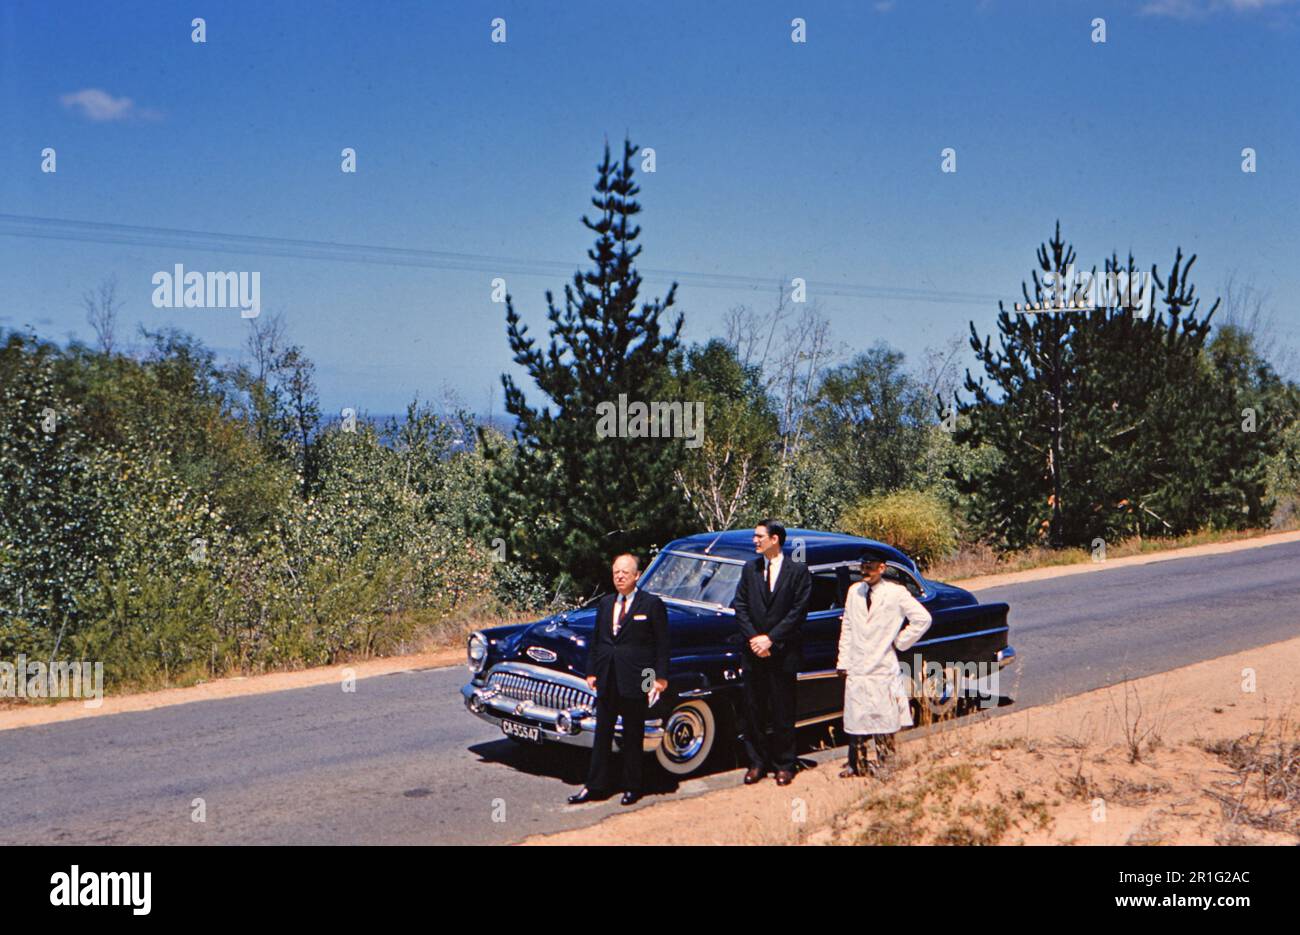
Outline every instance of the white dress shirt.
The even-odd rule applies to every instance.
[[[779,552],[773,559],[766,559],[768,564],[765,570],[769,583],[769,592],[774,591],[783,561],[783,554]]]
[[[612,611],[612,630],[615,636],[621,629],[627,613],[630,609],[635,599],[637,590],[635,586],[632,591],[625,597],[621,594],[616,594],[614,605]],[[623,601],[622,615],[619,614],[619,600]]]

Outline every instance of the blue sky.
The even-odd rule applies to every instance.
[[[7,1],[0,8],[0,326],[89,339],[80,294],[112,274],[126,303],[122,330],[174,324],[226,354],[238,354],[248,326],[232,309],[154,309],[152,273],[173,268],[260,271],[263,308],[284,313],[293,336],[316,362],[323,407],[388,412],[451,387],[480,412],[510,367],[502,306],[490,302],[490,279],[502,274],[533,333],[545,330],[543,293],[584,263],[590,236],[580,223],[605,137],[656,149],[657,172],[641,176],[644,269],[741,277],[726,289],[683,283],[678,297],[692,341],[719,334],[726,310],[739,303],[766,310],[782,277],[845,285],[853,295],[810,292],[850,350],[885,339],[916,360],[925,348],[994,322],[997,296],[1011,303],[1057,217],[1087,266],[1116,249],[1166,269],[1177,245],[1200,255],[1195,280],[1207,296],[1231,273],[1270,292],[1281,339],[1300,346],[1300,135],[1296,94],[1300,4],[1283,0],[1153,0],[1149,2],[972,2],[514,3],[81,3]],[[488,256],[489,260],[425,266],[288,257],[209,236],[186,244],[145,231],[92,243],[85,222],[66,237],[30,237],[30,217]],[[931,290],[938,302],[891,299],[891,289]],[[357,150],[358,173],[340,172],[341,148]],[[670,277],[647,274],[646,297],[664,293]],[[192,43],[190,18],[206,17],[207,43]],[[791,18],[807,20],[807,43],[791,43]],[[957,173],[939,172],[944,147],[957,150]],[[1259,172],[1242,173],[1240,151],[1255,148]],[[490,42],[492,17],[506,19],[507,42]],[[39,171],[44,147],[57,150],[57,173]],[[1106,19],[1107,43],[1090,41],[1094,17]]]

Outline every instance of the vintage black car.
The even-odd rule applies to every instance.
[[[848,589],[859,577],[859,558],[868,545],[889,554],[886,577],[907,586],[934,617],[930,628],[902,662],[918,685],[914,705],[941,712],[976,697],[997,698],[999,672],[1016,657],[1008,642],[1007,603],[980,604],[970,592],[926,579],[911,559],[898,550],[873,540],[811,530],[789,529],[784,554],[807,564],[813,578],[811,605],[804,631],[804,671],[799,673],[798,726],[831,722],[842,716],[843,684],[835,669],[841,618]],[[715,752],[730,750],[737,735],[741,688],[741,638],[730,607],[743,564],[754,558],[751,529],[695,535],[673,541],[655,556],[637,585],[661,597],[668,605],[671,649],[668,690],[650,711],[644,746],[667,772],[683,777],[699,771]],[[585,664],[595,613],[594,604],[531,623],[475,631],[468,640],[468,658],[473,677],[461,690],[468,711],[499,726],[507,737],[526,743],[556,742],[591,747],[595,728],[594,696],[585,683]]]

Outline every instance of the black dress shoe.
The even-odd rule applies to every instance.
[[[743,779],[744,784],[754,784],[762,779],[767,775],[766,770],[755,767],[751,767],[746,772]]]
[[[778,770],[776,774],[776,784],[779,786],[785,786],[790,785],[794,777],[794,772],[789,770]]]
[[[624,806],[628,806],[636,803],[641,797],[641,793],[628,791],[624,792],[620,800],[620,804]]]
[[[568,804],[582,804],[589,801],[596,801],[606,797],[601,792],[590,790],[585,786],[578,792],[567,797]]]

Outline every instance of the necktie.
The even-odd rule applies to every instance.
[[[866,598],[868,612],[871,608],[872,592],[872,588],[869,584]]]
[[[616,604],[613,620],[613,635],[617,636],[621,627],[621,619],[623,615],[625,604],[625,596],[621,594]]]
[[[766,584],[770,592],[772,589],[772,561],[768,560],[766,564],[765,573],[765,578]]]

